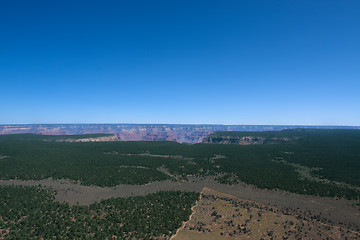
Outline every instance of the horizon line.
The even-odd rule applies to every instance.
[[[323,124],[230,124],[208,123],[0,123],[0,126],[11,125],[199,125],[220,126],[293,126],[306,126],[327,127],[360,127],[360,125],[337,125],[331,124],[333,125]]]

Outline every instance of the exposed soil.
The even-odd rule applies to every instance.
[[[319,218],[326,219],[332,222],[348,226],[353,230],[360,231],[360,210],[352,205],[355,202],[342,199],[323,198],[296,194],[283,191],[260,189],[254,187],[246,184],[229,185],[219,184],[210,177],[203,178],[193,177],[189,177],[189,181],[173,181],[169,180],[160,182],[155,182],[144,185],[120,185],[110,188],[103,188],[95,186],[84,186],[69,180],[60,180],[46,179],[37,181],[5,180],[0,180],[0,185],[6,185],[41,186],[46,188],[50,188],[56,191],[56,200],[62,202],[67,202],[71,204],[77,204],[86,205],[106,199],[114,197],[119,197],[140,196],[156,192],[162,190],[180,190],[201,192],[204,187],[210,188],[216,191],[232,195],[236,197],[249,200],[290,211],[294,214],[298,212],[309,212],[313,215],[317,215]]]
[[[183,227],[178,230],[176,234],[172,239],[177,240],[189,240],[234,239],[333,239],[359,239],[360,233],[341,227],[331,224],[305,212],[301,214],[293,213],[285,209],[281,209],[235,197],[230,195],[204,188],[200,199],[192,209],[193,211],[190,220],[185,223]]]

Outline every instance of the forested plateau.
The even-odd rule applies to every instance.
[[[273,132],[216,132],[210,135],[201,143],[192,145],[161,141],[133,142],[80,142],[71,140],[76,139],[108,137],[103,134],[56,136],[26,134],[4,135],[0,136],[0,180],[20,180],[65,179],[81,185],[109,188],[123,184],[140,185],[163,181],[186,182],[194,178],[211,178],[219,183],[228,185],[247,184],[260,189],[277,190],[299,194],[338,199],[352,200],[355,207],[359,205],[360,185],[360,130],[342,130],[295,129]],[[112,198],[85,206],[71,205],[54,201],[55,192],[41,187],[27,187],[1,186],[0,238],[11,239],[90,239],[94,238],[147,239],[168,239],[191,214],[191,208],[199,197],[199,193],[183,191],[164,191],[143,196],[123,198]]]

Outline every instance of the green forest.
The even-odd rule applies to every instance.
[[[0,186],[0,239],[24,240],[29,239],[139,239],[163,239],[175,233],[182,223],[188,219],[191,212],[191,207],[199,197],[199,193],[175,191],[162,191],[142,197],[117,198],[109,199],[87,206],[81,206],[77,205],[69,206],[69,204],[55,202],[53,192],[35,187],[26,187]]]
[[[267,140],[264,144],[250,145],[226,144],[212,144],[204,143],[189,145],[172,142],[63,142],[49,141],[49,139],[56,140],[56,136],[46,136],[26,134],[0,136],[0,179],[9,179],[38,180],[51,177],[55,179],[63,178],[78,181],[82,184],[109,187],[121,184],[144,184],[156,181],[185,179],[189,176],[214,176],[220,183],[233,184],[243,182],[254,185],[260,188],[277,189],[298,193],[322,196],[355,199],[359,198],[360,174],[360,130],[333,130],[295,129],[276,132],[219,132],[212,135],[218,138],[232,137],[236,138],[246,136],[261,137]],[[300,175],[293,163],[311,168],[311,175],[330,181],[318,182]],[[166,174],[158,168],[165,168],[171,175]],[[80,138],[78,135],[70,138]],[[83,139],[87,135],[80,135]]]

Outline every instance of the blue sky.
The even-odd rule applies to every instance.
[[[360,1],[307,0],[261,1],[189,1],[185,0],[159,1],[28,1],[6,0],[0,2],[0,124],[21,123],[203,123],[226,124],[294,124],[317,125],[360,125]]]

